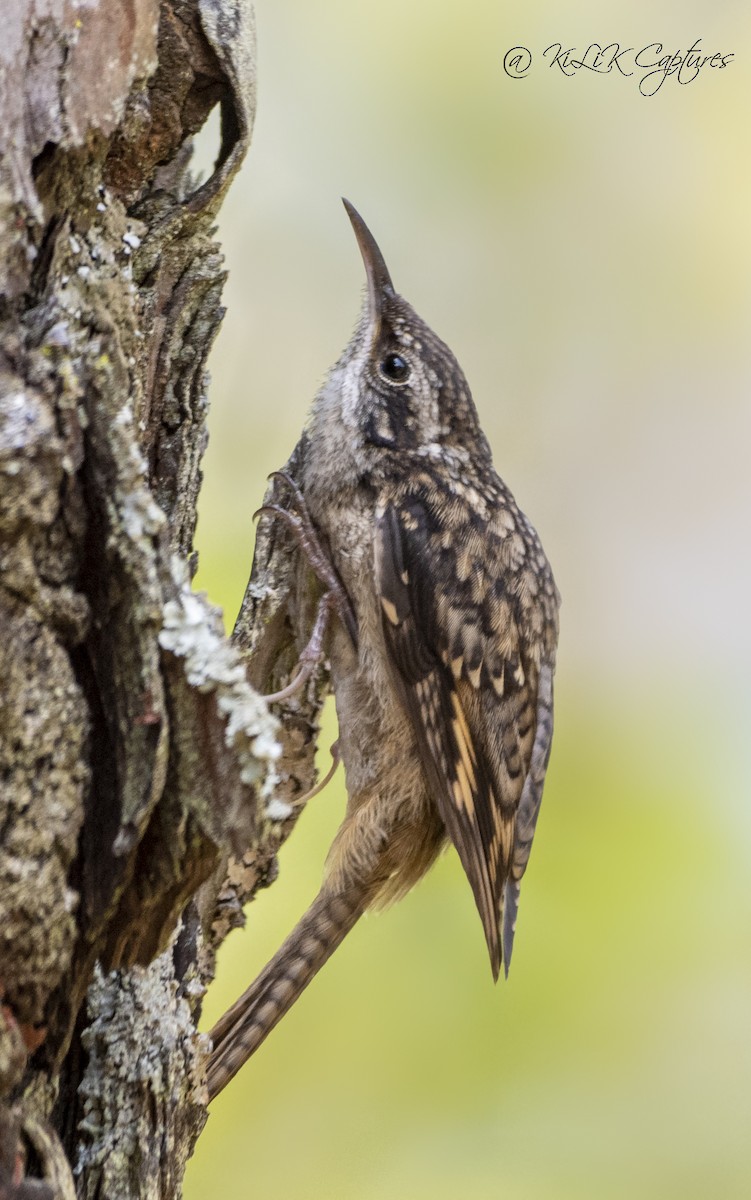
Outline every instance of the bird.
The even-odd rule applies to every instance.
[[[351,339],[314,400],[305,436],[305,450],[298,477],[280,476],[289,503],[268,505],[261,511],[286,518],[325,589],[320,616],[333,611],[324,640],[339,729],[337,748],[346,773],[347,813],[329,850],[322,889],[288,938],[254,982],[212,1029],[207,1084],[210,1099],[220,1092],[283,1016],[364,912],[398,901],[424,876],[446,844],[453,844],[466,874],[481,919],[494,981],[511,961],[521,881],[527,866],[541,802],[553,731],[553,689],[560,597],[539,537],[496,471],[468,384],[454,354],[395,289],[379,246],[355,207],[343,200],[364,262],[367,286],[363,309]]]

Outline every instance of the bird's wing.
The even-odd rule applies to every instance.
[[[494,977],[510,962],[520,882],[527,863],[539,807],[552,734],[552,678],[557,600],[553,580],[536,536],[525,523],[511,529],[504,509],[481,526],[474,515],[443,526],[427,500],[413,496],[386,504],[377,519],[375,570],[385,642],[397,688],[410,718],[431,792],[470,882],[482,920]]]

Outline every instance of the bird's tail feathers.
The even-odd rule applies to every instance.
[[[363,894],[356,892],[331,893],[323,889],[280,949],[253,983],[215,1025],[210,1034],[213,1044],[207,1075],[209,1096],[212,1100],[235,1075],[292,1005],[357,921],[365,906]]]

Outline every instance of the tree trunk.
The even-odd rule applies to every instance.
[[[253,11],[241,0],[8,0],[0,49],[0,749],[0,1200],[12,1197],[178,1197],[184,1166],[205,1120],[205,1040],[195,1030],[217,943],[242,919],[242,903],[273,876],[276,850],[298,815],[294,800],[309,787],[322,676],[273,719],[248,680],[258,687],[278,686],[290,676],[313,598],[283,530],[272,525],[259,538],[252,577],[233,642],[226,641],[219,613],[190,589],[201,456],[206,442],[206,358],[221,317],[222,259],[211,233],[217,210],[249,144],[254,106]],[[213,174],[201,185],[190,174],[191,138],[219,103],[223,138]]]

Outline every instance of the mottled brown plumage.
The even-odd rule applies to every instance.
[[[552,737],[552,684],[557,636],[558,593],[537,535],[496,472],[466,381],[452,353],[395,291],[380,251],[358,214],[345,201],[366,265],[368,297],[360,324],[313,405],[298,496],[290,487],[290,509],[301,508],[329,550],[336,588],[340,581],[349,600],[330,629],[327,647],[339,724],[339,751],[346,771],[348,810],[329,855],[325,880],[318,898],[269,965],[214,1030],[208,1089],[214,1096],[248,1058],[365,910],[403,896],[428,869],[448,838],[456,848],[472,888],[483,925],[494,977],[511,958],[520,882],[529,859]]]

